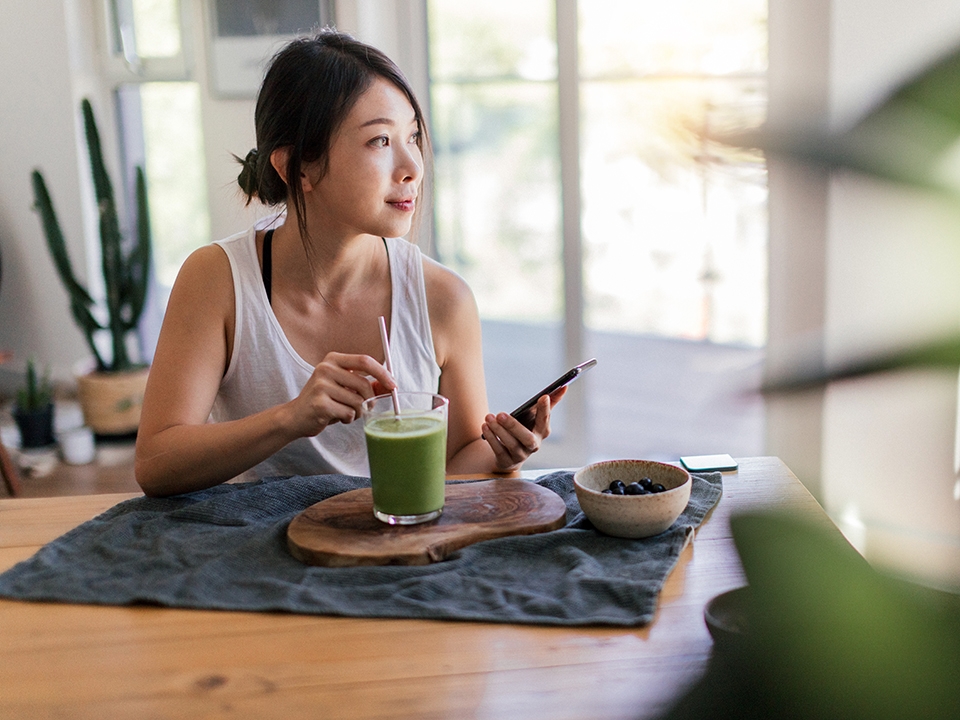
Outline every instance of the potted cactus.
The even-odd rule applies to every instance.
[[[23,387],[18,390],[12,414],[20,432],[21,438],[21,445],[24,449],[45,447],[54,443],[53,426],[53,415],[54,411],[53,394],[47,375],[39,376],[32,358],[27,361],[26,379]]]
[[[127,345],[130,335],[137,327],[145,305],[151,252],[151,245],[146,185],[142,168],[136,167],[136,232],[132,238],[124,238],[121,232],[112,185],[103,160],[98,130],[89,99],[83,99],[81,106],[98,210],[105,300],[101,308],[75,275],[60,226],[42,173],[35,169],[32,174],[35,206],[40,215],[48,246],[57,271],[69,295],[72,316],[84,335],[96,366],[77,377],[79,398],[86,422],[96,433],[103,435],[122,435],[136,432],[147,372],[147,366],[132,357]],[[103,352],[95,339],[105,335],[110,338],[110,353]]]

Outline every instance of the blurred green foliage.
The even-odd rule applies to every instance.
[[[830,523],[814,526],[784,514],[744,514],[731,520],[733,533],[750,587],[746,616],[749,630],[742,640],[717,645],[705,676],[673,707],[663,720],[703,720],[769,718],[816,720],[944,720],[958,718],[960,703],[960,598],[883,575],[872,568]]]
[[[770,156],[777,156],[831,170],[847,170],[873,178],[944,194],[953,201],[960,202],[960,53],[959,49],[942,58],[901,85],[850,127],[835,132],[825,128],[826,124],[784,128],[765,125],[759,129],[740,133],[716,134],[714,138],[738,147],[760,149]],[[850,360],[840,365],[800,365],[781,376],[770,378],[764,387],[768,393],[789,392],[822,386],[832,381],[910,367],[960,367],[960,335],[950,335],[912,346]]]

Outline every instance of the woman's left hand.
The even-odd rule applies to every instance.
[[[488,414],[482,426],[482,435],[494,453],[498,472],[511,472],[518,469],[529,456],[538,451],[542,442],[550,433],[550,409],[565,393],[566,387],[549,396],[545,395],[539,398],[536,408],[534,429],[528,429],[508,413]]]

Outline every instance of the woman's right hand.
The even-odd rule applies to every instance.
[[[351,423],[360,417],[361,404],[365,399],[390,391],[396,387],[396,383],[384,366],[369,356],[331,352],[315,367],[313,373],[293,403],[297,432],[305,437],[318,435],[331,423]]]

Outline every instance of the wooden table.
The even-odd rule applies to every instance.
[[[99,607],[0,600],[0,717],[21,718],[489,718],[494,719],[643,718],[664,710],[701,672],[713,647],[701,613],[706,602],[718,593],[745,584],[727,523],[732,512],[776,505],[791,507],[811,518],[829,523],[823,511],[786,466],[776,458],[742,458],[739,472],[724,474],[724,495],[666,583],[654,623],[645,629],[564,628],[414,620],[352,619],[279,614],[180,610],[150,607]],[[133,494],[0,500],[0,571],[33,554],[41,545]]]

